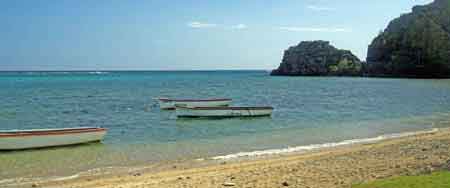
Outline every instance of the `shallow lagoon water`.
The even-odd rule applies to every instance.
[[[12,152],[0,152],[0,179],[28,177],[66,176],[95,168],[115,166],[130,166],[155,163],[160,161],[203,158],[234,153],[334,142],[352,139],[373,137],[386,134],[415,131],[450,126],[450,80],[390,79],[368,78],[308,77],[271,77],[264,71],[177,71],[172,72],[0,72],[0,129],[17,129],[98,126],[109,128],[109,132],[102,144],[92,144],[79,146]],[[160,96],[186,98],[225,97],[234,99],[234,105],[252,105],[274,106],[275,110],[272,118],[247,118],[207,120],[203,119],[177,119],[173,112],[160,110],[152,98]]]

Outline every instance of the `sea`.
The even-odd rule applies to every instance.
[[[67,177],[95,169],[140,166],[172,161],[201,159],[224,160],[234,158],[276,154],[298,150],[333,146],[378,138],[387,138],[392,135],[450,127],[450,79],[407,79],[340,77],[271,77],[267,71],[106,71],[0,72],[0,130],[75,127],[91,126],[108,128],[108,133],[102,142],[68,147],[6,152],[0,152],[0,185],[27,179]],[[233,106],[273,106],[275,109],[271,117],[221,119],[178,119],[173,111],[164,111],[159,109],[155,97],[184,98],[233,98]]]

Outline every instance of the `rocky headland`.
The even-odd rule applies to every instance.
[[[361,63],[357,57],[347,50],[339,50],[329,45],[329,42],[321,41],[301,42],[298,46],[292,47],[286,50],[280,67],[272,72],[272,75],[303,76],[366,76],[389,77],[428,78],[450,78],[450,0],[437,0],[427,5],[419,6],[415,6],[410,13],[404,14],[390,22],[387,28],[376,37],[369,46],[366,62]]]
[[[387,28],[377,36],[369,46],[367,57],[368,75],[375,76],[404,77],[443,78],[450,77],[450,0],[436,0],[428,5],[414,7],[411,13],[405,14],[390,22]]]
[[[284,56],[281,64],[279,68],[272,71],[271,75],[307,76],[325,76],[329,75],[336,76],[357,76],[361,74],[362,64],[360,60],[348,50],[344,50],[338,49],[333,46],[327,41],[304,41],[296,46],[292,46],[284,52]]]

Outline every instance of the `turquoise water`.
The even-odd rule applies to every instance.
[[[109,132],[102,144],[92,144],[79,146],[14,152],[0,152],[0,179],[27,177],[65,176],[96,168],[115,166],[129,166],[154,163],[170,160],[204,158],[244,151],[252,151],[340,141],[351,139],[372,137],[385,134],[414,131],[450,126],[450,80],[428,80],[357,78],[295,77],[270,77],[266,71],[188,71],[184,72],[0,72],[0,129],[18,129],[96,126],[109,128]],[[211,120],[177,119],[172,111],[160,111],[153,98],[161,96],[183,98],[234,98],[234,105],[267,105],[276,107],[272,118],[231,119]]]

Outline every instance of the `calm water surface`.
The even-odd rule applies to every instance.
[[[153,163],[168,160],[203,158],[245,151],[261,150],[340,141],[350,139],[371,137],[386,134],[413,131],[450,126],[450,80],[420,80],[398,79],[302,77],[270,77],[266,71],[194,71],[190,72],[0,72],[0,129],[18,129],[96,126],[110,128],[103,144],[93,144],[80,146],[15,152],[0,152],[0,180],[21,177],[36,177],[65,176],[94,168],[114,166],[127,166]],[[159,96],[186,98],[226,97],[234,99],[234,105],[268,105],[276,107],[272,118],[233,119],[209,120],[177,119],[172,111],[160,111],[153,97]]]

